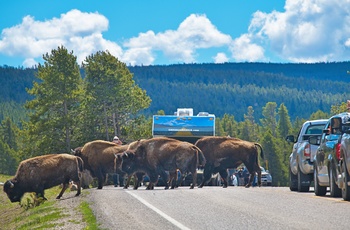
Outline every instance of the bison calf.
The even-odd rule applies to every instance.
[[[70,180],[75,181],[78,187],[76,196],[80,195],[81,191],[80,182],[80,174],[83,169],[83,162],[81,158],[68,154],[51,154],[47,155],[39,156],[22,161],[17,170],[15,177],[5,182],[3,189],[7,195],[11,202],[20,202],[21,199],[26,192],[35,192],[37,196],[46,199],[44,195],[44,190],[59,185],[63,183],[62,190],[56,198],[60,199],[64,192],[68,188]]]
[[[251,187],[256,171],[258,174],[258,185],[261,186],[261,170],[259,165],[258,154],[258,147],[261,152],[261,156],[263,159],[263,150],[260,144],[242,140],[237,138],[225,137],[205,137],[198,140],[195,144],[197,146],[201,149],[206,159],[206,164],[204,168],[203,176],[203,180],[199,187],[203,187],[206,182],[210,179],[212,174],[219,172],[222,178],[224,183],[223,187],[225,188],[228,186],[227,179],[228,174],[227,173],[227,168],[236,168],[243,163],[249,171],[250,175],[249,181],[246,185],[246,187]]]

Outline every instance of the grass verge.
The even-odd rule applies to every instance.
[[[2,190],[0,193],[0,221],[1,225],[0,229],[14,229],[18,230],[25,229],[45,229],[64,228],[67,224],[74,229],[99,229],[94,215],[87,202],[80,198],[80,204],[74,207],[74,212],[78,213],[78,215],[82,217],[82,220],[77,219],[77,215],[67,212],[73,207],[65,207],[63,202],[58,202],[55,198],[61,189],[58,186],[53,188],[45,190],[45,196],[48,200],[42,203],[38,206],[32,207],[32,194],[25,194],[21,201],[22,207],[18,202],[14,203],[10,202],[6,194]],[[4,182],[13,176],[1,175],[0,173],[0,182]],[[1,185],[0,189],[3,190]]]

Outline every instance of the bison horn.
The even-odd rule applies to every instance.
[[[9,181],[10,185],[10,188],[14,188],[14,183],[13,185],[12,181]]]
[[[72,149],[71,148],[71,153],[74,154],[76,152]]]

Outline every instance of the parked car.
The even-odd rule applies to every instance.
[[[350,184],[349,186],[350,180],[350,121],[346,122],[344,127],[341,128],[344,132],[344,133],[341,138],[340,156],[340,160],[341,164],[340,163],[339,171],[340,175],[338,177],[338,186],[341,188],[342,192],[342,198],[347,201],[350,201]]]
[[[289,186],[291,191],[308,192],[311,184],[313,180],[314,170],[314,157],[318,148],[319,142],[311,143],[310,144],[309,137],[315,138],[315,140],[319,140],[321,138],[323,130],[325,126],[329,119],[320,119],[318,120],[312,120],[304,122],[296,138],[292,135],[288,135],[286,138],[287,142],[293,143],[293,147],[289,159]]]
[[[263,186],[271,186],[272,184],[272,176],[267,169],[266,171],[265,168],[261,167],[260,166],[261,170],[261,181]]]
[[[265,170],[265,168],[261,166],[260,165],[261,171],[261,180],[262,186],[272,186],[272,176],[269,172],[269,170]],[[254,176],[253,186],[257,186],[257,172],[255,178]]]
[[[314,161],[315,168],[314,173],[314,191],[316,196],[324,196],[327,192],[327,187],[329,187],[331,197],[340,197],[342,194],[342,188],[344,188],[344,193],[348,193],[348,185],[344,187],[344,178],[348,179],[350,178],[343,175],[343,167],[347,164],[344,164],[344,158],[347,147],[345,147],[347,139],[347,133],[342,141],[342,138],[344,131],[349,129],[348,123],[350,118],[350,113],[340,113],[330,118],[327,123],[323,131],[321,138],[319,147],[317,149]],[[346,199],[350,199],[350,192],[344,196]],[[311,143],[318,142],[314,139],[310,139]],[[343,142],[344,146],[342,151],[341,144]]]

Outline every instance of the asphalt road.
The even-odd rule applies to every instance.
[[[91,189],[88,196],[91,207],[103,229],[153,229],[196,229],[200,230],[207,229],[213,230],[218,229],[279,229],[346,229],[350,229],[350,202],[343,201],[342,198],[320,197],[315,196],[313,192],[304,193],[292,192],[286,187],[254,187],[250,188],[238,187],[230,187],[226,188],[209,186],[192,190],[187,187],[181,187],[174,190],[166,190],[162,187],[157,187],[153,190],[145,190],[145,187],[141,187],[137,190],[118,188],[111,186],[106,186],[101,190]]]

